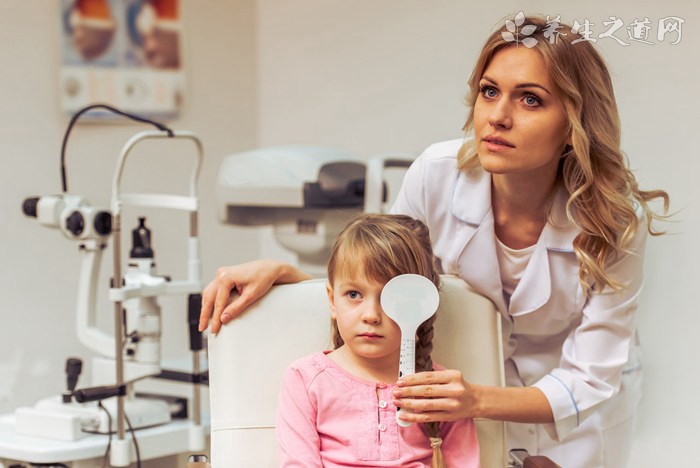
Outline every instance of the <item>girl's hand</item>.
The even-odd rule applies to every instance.
[[[200,315],[199,332],[204,331],[211,322],[211,334],[217,334],[220,327],[242,312],[266,293],[278,279],[279,271],[279,263],[271,260],[259,260],[239,265],[219,268],[214,278],[202,292],[202,306]],[[240,294],[233,301],[229,302],[230,297],[233,290]]]
[[[400,417],[402,420],[419,423],[438,421],[452,421],[476,416],[477,403],[476,388],[464,380],[461,372],[454,370],[443,370],[439,371],[424,372],[403,376],[397,383],[397,387],[393,392],[394,399],[393,404],[406,410]]]

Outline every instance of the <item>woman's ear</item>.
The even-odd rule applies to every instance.
[[[329,281],[326,284],[326,291],[328,298],[331,311],[331,318],[335,320],[336,318],[335,308],[334,301],[334,296],[333,289]]]

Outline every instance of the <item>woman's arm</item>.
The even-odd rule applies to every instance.
[[[443,371],[425,372],[408,375],[399,380],[394,391],[395,400],[394,404],[410,411],[403,414],[400,419],[415,422],[450,421],[466,418],[483,418],[516,422],[539,423],[553,423],[553,414],[547,399],[542,391],[533,387],[494,387],[470,384],[464,381],[461,372],[454,370]]]
[[[603,402],[608,401],[619,393],[624,373],[639,372],[641,361],[635,344],[636,322],[635,316],[643,284],[643,265],[645,245],[647,235],[646,222],[641,218],[638,229],[624,252],[617,260],[606,267],[606,272],[622,287],[618,290],[608,286],[601,291],[589,291],[583,307],[581,321],[574,331],[568,335],[563,344],[560,365],[531,385],[545,394],[552,408],[555,424],[544,426],[554,440],[561,440],[592,414],[599,411]],[[631,417],[634,412],[634,406],[621,407],[618,416]]]
[[[211,333],[215,334],[219,331],[220,327],[242,312],[261,297],[275,284],[293,283],[312,278],[308,274],[289,264],[274,260],[260,260],[233,266],[219,268],[215,277],[203,291],[202,296],[202,306],[200,316],[199,330],[204,331],[211,322]],[[237,291],[239,296],[229,303],[230,296],[233,291]]]
[[[406,419],[412,421],[454,420],[460,417],[483,417],[515,422],[536,423],[555,423],[545,427],[553,438],[560,440],[573,430],[587,417],[598,409],[600,404],[618,393],[623,370],[629,358],[630,344],[634,337],[635,327],[634,315],[642,285],[642,269],[646,231],[641,228],[628,247],[628,251],[607,267],[608,273],[624,287],[617,290],[607,287],[602,291],[591,292],[583,308],[581,323],[566,339],[563,345],[561,364],[529,387],[485,387],[465,382],[460,373],[455,371],[416,374],[404,377],[397,390],[397,404],[409,410],[425,411],[418,414],[406,414]],[[422,400],[414,397],[431,399]]]

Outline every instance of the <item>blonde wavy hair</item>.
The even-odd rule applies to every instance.
[[[440,289],[441,283],[438,269],[436,266],[427,226],[420,221],[404,215],[384,215],[360,214],[349,223],[337,237],[330,255],[327,268],[328,280],[332,287],[336,276],[365,277],[383,285],[396,276],[410,273],[425,276]],[[416,333],[415,365],[416,372],[433,371],[432,355],[435,315],[433,316],[421,324]],[[433,451],[432,468],[447,468],[440,447],[442,443],[438,422],[421,425],[428,436]],[[336,349],[344,344],[335,320],[331,324],[333,344]]]
[[[469,81],[469,93],[466,100],[470,110],[463,130],[468,133],[473,129],[475,103],[480,91],[479,83],[484,72],[497,52],[508,47],[525,47],[522,41],[529,37],[537,41],[532,50],[537,50],[543,58],[556,92],[563,104],[568,121],[567,133],[571,135],[571,146],[567,145],[559,166],[558,183],[563,184],[569,195],[566,207],[567,216],[581,231],[574,242],[574,249],[580,265],[579,278],[584,287],[600,290],[607,286],[617,289],[622,287],[606,273],[606,266],[624,251],[629,242],[639,228],[640,220],[636,212],[637,204],[645,215],[647,229],[651,235],[664,234],[651,226],[654,219],[665,219],[669,204],[669,195],[663,190],[641,191],[620,147],[621,127],[611,78],[604,60],[589,41],[573,42],[583,38],[568,25],[558,23],[566,35],[561,34],[552,41],[545,34],[549,25],[545,17],[525,17],[524,22],[509,41],[501,34],[509,32],[505,24],[490,36],[483,47]],[[472,140],[466,140],[458,154],[458,166],[460,170],[471,170],[480,166],[476,146]],[[663,199],[664,215],[656,214],[647,203],[657,198]],[[521,33],[528,24],[536,28],[529,34]]]

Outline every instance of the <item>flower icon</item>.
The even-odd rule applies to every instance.
[[[516,49],[519,43],[523,43],[526,47],[531,48],[537,44],[537,40],[531,37],[527,37],[521,40],[514,35],[518,33],[518,27],[524,23],[525,16],[522,11],[515,16],[514,21],[508,20],[505,22],[507,30],[501,33],[504,40],[508,42],[516,41]],[[527,25],[520,30],[520,35],[529,36],[536,30],[536,25]]]

